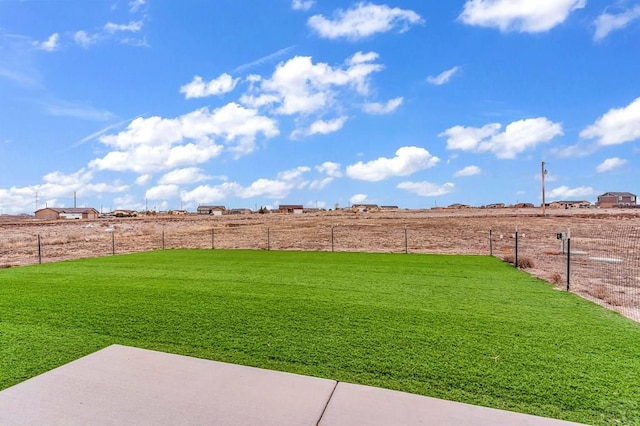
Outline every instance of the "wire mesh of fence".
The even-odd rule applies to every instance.
[[[373,216],[358,215],[281,217],[277,215],[253,215],[223,220],[211,218],[185,218],[177,220],[110,220],[32,223],[0,226],[0,267],[6,267],[89,257],[154,250],[186,248],[191,249],[307,250],[312,251],[358,251],[396,253],[432,253],[493,255],[553,284],[559,289],[568,289],[588,298],[640,321],[640,222],[635,220],[575,218],[569,217],[464,217],[453,219],[449,217]]]

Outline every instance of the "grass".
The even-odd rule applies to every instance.
[[[594,424],[640,424],[640,325],[534,278],[492,257],[466,256],[256,251],[169,250],[0,270],[0,390],[114,343],[388,388],[503,409]]]

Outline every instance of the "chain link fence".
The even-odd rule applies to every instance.
[[[503,218],[410,218],[363,216],[315,217],[283,218],[272,216],[258,219],[251,217],[220,220],[208,218],[165,220],[110,220],[16,224],[0,226],[0,268],[72,259],[155,250],[184,248],[195,249],[304,250],[308,251],[471,254],[495,256],[555,285],[559,289],[573,291],[588,299],[618,311],[640,322],[640,225],[634,220],[595,220],[580,218],[507,217]]]

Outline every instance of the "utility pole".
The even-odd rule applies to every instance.
[[[545,175],[547,174],[547,170],[545,168],[545,163],[546,162],[542,161],[541,166],[541,172],[542,192],[542,213],[544,217],[546,214],[546,210],[545,191]]]

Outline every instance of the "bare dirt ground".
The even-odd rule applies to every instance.
[[[323,212],[298,215],[264,214],[214,216],[154,216],[89,220],[41,221],[26,217],[0,216],[0,268],[55,261],[159,249],[184,248],[391,252],[493,255],[511,261],[515,261],[517,231],[518,261],[528,273],[548,281],[560,289],[566,289],[568,276],[571,291],[640,322],[640,209],[596,209],[548,210],[544,217],[540,209],[487,209],[439,210],[433,209],[367,213],[337,212]],[[567,267],[567,248],[556,236],[562,232],[571,236],[571,261],[569,271]]]

